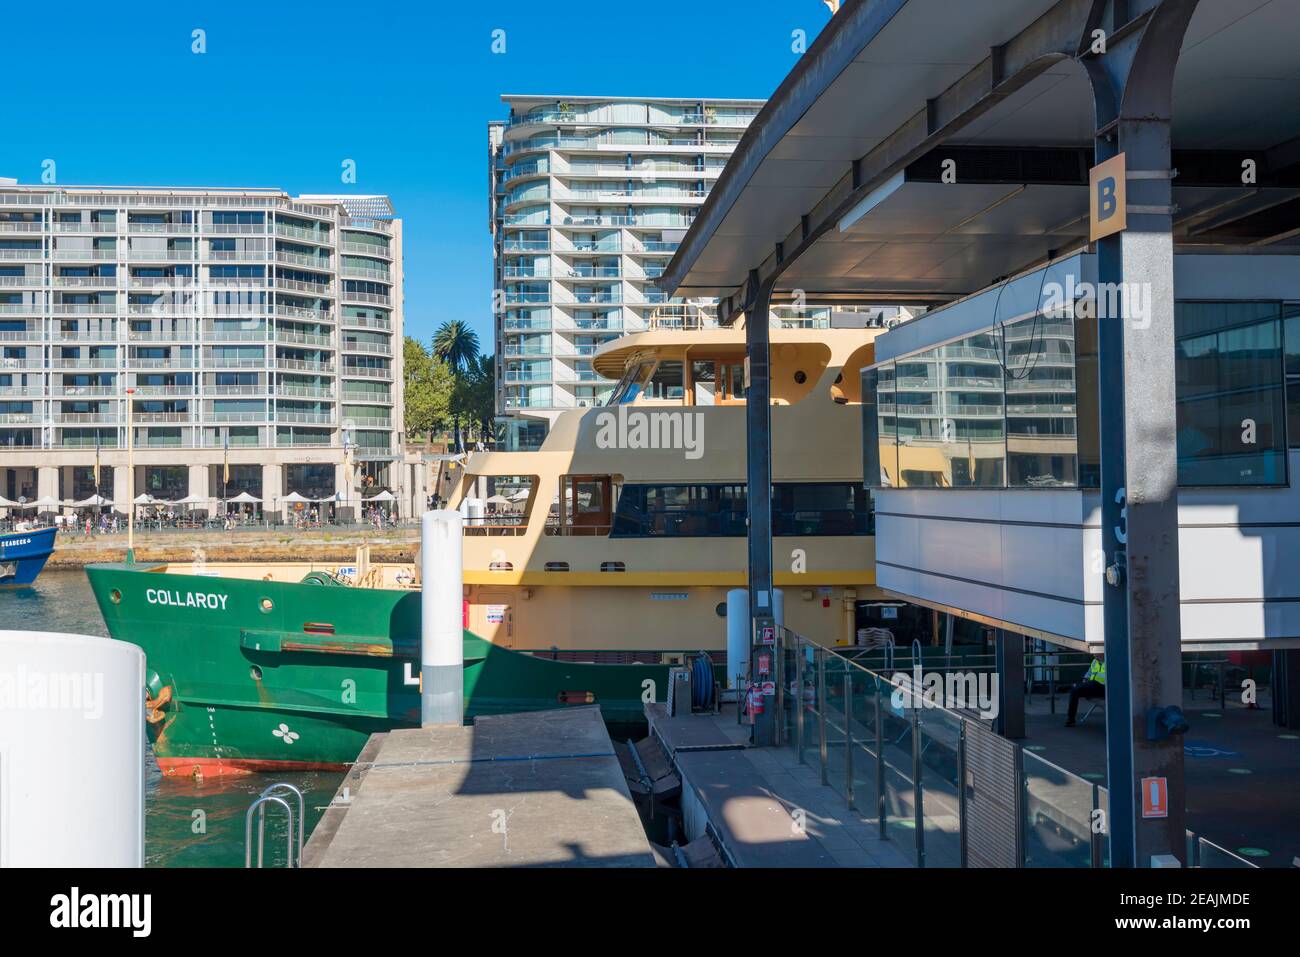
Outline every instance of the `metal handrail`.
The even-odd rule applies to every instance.
[[[252,868],[252,825],[253,813],[267,803],[274,803],[284,807],[287,817],[286,847],[287,859],[286,866],[294,868],[294,811],[284,798],[264,794],[256,799],[250,806],[246,814],[245,833],[245,868]],[[257,868],[263,867],[264,833],[264,813],[259,825],[257,852]]]
[[[296,796],[298,804],[297,835],[297,867],[301,866],[304,843],[305,811],[305,798],[301,790],[292,784],[285,782],[279,782],[269,786],[262,792],[261,797],[268,797],[279,791],[287,791]],[[259,813],[259,847],[262,842],[262,833],[265,821],[264,807]],[[289,823],[292,828],[292,815]]]

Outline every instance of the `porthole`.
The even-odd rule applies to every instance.
[[[805,383],[807,379],[806,373],[802,370],[797,370],[794,374],[794,380],[796,383],[801,385]]]
[[[264,613],[270,613],[273,609],[273,602],[268,598],[263,598],[260,602],[260,610]]]
[[[726,602],[719,602],[715,608],[715,612],[718,617],[725,619],[727,616],[727,607]]]
[[[261,681],[263,676],[262,668],[255,664],[250,667],[250,677],[256,681]]]
[[[110,593],[110,601],[114,604],[120,604],[122,595],[119,589],[112,589]]]

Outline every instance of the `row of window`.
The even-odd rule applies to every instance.
[[[628,484],[623,487],[613,519],[611,537],[744,537],[747,533],[747,502],[745,484]],[[857,483],[777,483],[772,486],[773,534],[777,536],[841,536],[874,534],[874,515],[869,493]]]
[[[864,476],[872,487],[1099,487],[1097,321],[1037,315],[875,366],[864,374]],[[1278,486],[1287,484],[1288,385],[1292,444],[1300,444],[1300,306],[1269,302],[1183,302],[1175,303],[1175,350],[1178,478],[1180,486]]]

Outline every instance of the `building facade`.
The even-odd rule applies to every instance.
[[[901,324],[875,340],[875,364],[863,373],[865,475],[876,503],[878,585],[893,594],[935,609],[1061,645],[1101,653],[1104,644],[1101,475],[1098,322],[1119,322],[1099,294],[1055,295],[1060,289],[1097,290],[1097,256],[1079,253]],[[1174,258],[1178,552],[1180,559],[1181,639],[1185,650],[1226,651],[1300,647],[1300,610],[1289,570],[1300,551],[1300,500],[1293,474],[1300,465],[1300,286],[1292,255],[1182,254]]]
[[[489,124],[490,227],[493,239],[498,432],[507,449],[536,449],[559,410],[601,403],[614,385],[594,372],[590,360],[602,343],[660,320],[681,322],[692,308],[683,299],[667,297],[655,284],[737,143],[764,101],[594,97],[504,96],[510,118]]]
[[[248,493],[272,509],[290,493],[352,509],[358,498],[388,488],[401,501],[415,497],[402,456],[402,225],[386,196],[292,196],[273,189],[142,188],[21,185],[0,180],[0,494],[10,499],[80,501],[99,494],[125,511],[129,492],[216,509],[218,500]],[[128,412],[134,433],[134,486],[128,484],[126,455]]]

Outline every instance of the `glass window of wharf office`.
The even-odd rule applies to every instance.
[[[1034,314],[876,365],[864,373],[864,449],[869,486],[898,488],[1095,488],[1099,486],[1097,320],[1057,312]],[[1265,301],[1178,301],[1175,309],[1178,478],[1180,487],[1280,486],[1288,484],[1287,446],[1300,447],[1300,304]]]

